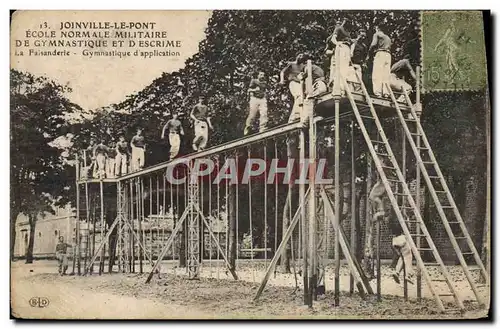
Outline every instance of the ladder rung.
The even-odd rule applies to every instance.
[[[374,143],[385,144],[385,142],[376,140],[372,140],[370,141]]]
[[[361,119],[362,118],[368,119],[375,120],[375,118],[370,116],[366,116],[360,115]]]
[[[483,284],[479,285],[476,285],[477,288],[481,288],[486,287],[489,285]]]
[[[455,207],[451,205],[445,205],[443,206],[442,204],[441,208],[446,209],[454,209]]]
[[[426,235],[424,234],[413,234],[410,236],[415,237],[426,237]]]
[[[424,263],[424,266],[440,266],[440,264],[438,263]]]
[[[448,293],[444,294],[439,294],[438,296],[446,297],[450,296],[454,296],[455,295],[451,293]]]
[[[430,281],[437,282],[447,282],[447,280],[445,279],[434,279]]]
[[[390,155],[385,153],[380,153],[376,152],[374,153],[380,156],[384,156],[388,157]]]
[[[459,237],[455,236],[455,239],[467,239],[467,237],[463,236],[457,236]]]
[[[458,221],[448,221],[448,224],[459,224],[462,222]]]
[[[470,251],[472,252],[462,252],[462,255],[474,255],[474,252]]]
[[[397,169],[395,167],[389,166],[381,165],[382,168],[391,169]]]
[[[409,133],[413,136],[422,136],[422,134],[418,133]]]
[[[436,193],[446,193],[446,191],[442,190],[435,190]]]
[[[433,251],[433,249],[431,248],[417,248],[417,250],[422,251]]]
[[[428,177],[432,179],[438,179],[441,177],[439,176],[433,176],[429,175]]]

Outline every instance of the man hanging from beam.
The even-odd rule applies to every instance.
[[[208,106],[205,103],[205,97],[200,95],[199,101],[193,108],[190,114],[190,118],[194,121],[194,128],[195,136],[192,144],[193,150],[198,151],[205,149],[208,141],[208,130],[209,128],[213,130],[213,127],[210,119]]]
[[[392,245],[397,261],[396,267],[392,275],[395,282],[400,283],[399,276],[402,271],[405,270],[407,282],[413,284],[412,279],[413,275],[412,254],[411,250],[406,240],[406,238],[398,221],[393,219],[390,203],[386,196],[386,191],[382,180],[379,178],[375,185],[372,188],[369,195],[370,206],[372,207],[373,219],[373,223],[384,219],[389,225],[394,236],[393,238]]]
[[[292,110],[290,114],[288,122],[290,123],[298,120],[302,118],[301,111],[303,104],[303,86],[302,82],[298,79],[298,75],[303,71],[304,65],[303,60],[304,54],[300,53],[302,54],[297,55],[296,61],[288,62],[287,66],[280,72],[280,84],[285,84],[285,78],[289,83],[289,89],[291,94],[293,98],[293,103]]]

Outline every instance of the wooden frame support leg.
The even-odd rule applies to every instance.
[[[294,229],[300,218],[301,211],[302,207],[306,207],[306,204],[300,204],[293,218],[290,222],[289,226],[283,237],[281,242],[277,250],[266,271],[265,277],[263,279],[254,299],[254,300],[258,300],[264,289],[271,275],[274,271],[274,269],[283,251],[286,247]],[[310,187],[306,192],[304,200],[307,204],[307,197],[310,192]]]

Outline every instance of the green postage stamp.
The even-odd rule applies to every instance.
[[[422,43],[423,87],[424,91],[440,91],[475,90],[485,88],[487,79],[487,73],[482,13],[478,11],[421,11],[421,39]]]

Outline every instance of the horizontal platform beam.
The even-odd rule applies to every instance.
[[[373,105],[385,107],[395,109],[395,107],[390,99],[382,98],[378,98],[374,96],[371,96],[371,98]],[[358,103],[363,104],[367,104],[364,95],[360,93],[352,92],[353,97],[357,104]],[[333,99],[333,95],[330,93],[328,93],[323,95],[316,98],[316,99],[318,103],[326,101]],[[399,104],[400,108],[404,108],[408,105],[401,103]]]
[[[161,170],[196,159],[208,157],[223,152],[229,152],[238,148],[256,143],[295,131],[301,130],[305,126],[300,122],[293,123],[282,125],[263,132],[243,137],[199,152],[189,154],[183,157],[177,158],[170,161],[155,165],[139,171],[122,176],[117,180],[121,181],[134,178]],[[320,121],[324,118],[319,117],[315,118],[316,122]]]
[[[91,179],[81,179],[79,182],[79,184],[90,183],[100,183],[101,181],[104,183],[115,183],[119,180],[116,178],[107,178],[101,179],[93,178]]]

